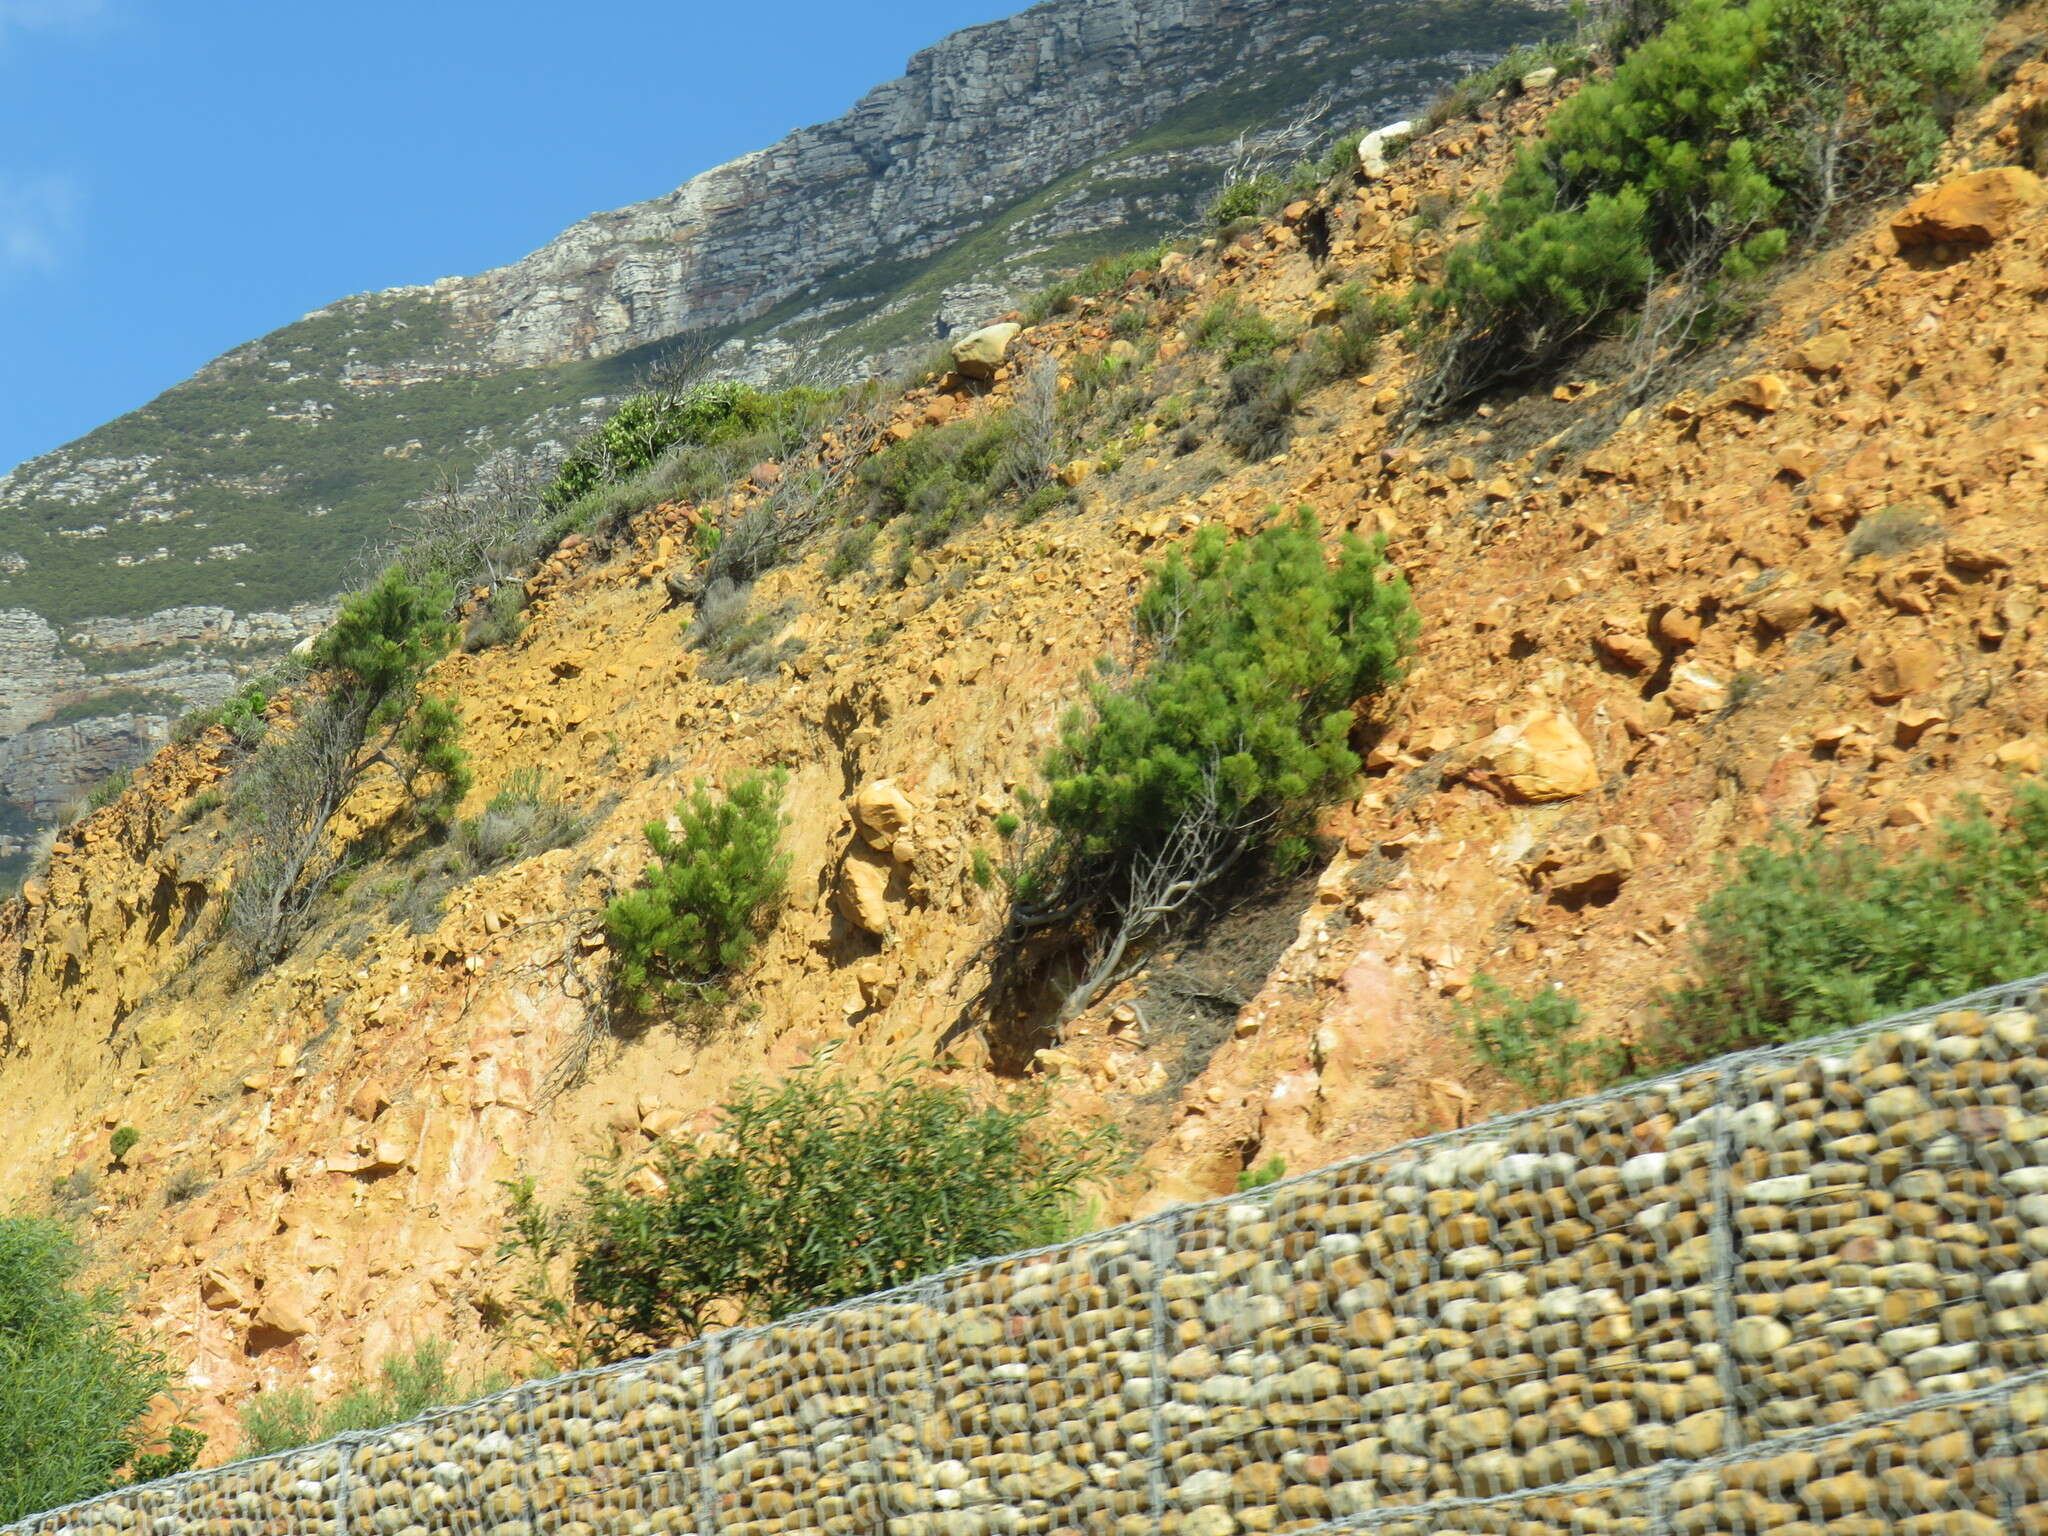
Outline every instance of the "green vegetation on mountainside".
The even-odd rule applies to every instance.
[[[329,597],[362,567],[365,548],[385,542],[407,502],[430,492],[444,472],[466,476],[492,448],[540,437],[573,442],[583,401],[625,393],[655,347],[596,362],[453,376],[475,358],[443,302],[418,290],[351,298],[232,353],[140,408],[67,446],[75,460],[152,462],[135,478],[90,501],[35,498],[0,512],[0,553],[25,557],[27,569],[0,577],[0,607],[28,606],[60,625],[96,615],[145,613],[183,604],[220,604],[247,612]],[[1197,224],[1222,173],[1186,152],[1214,154],[1241,132],[1269,128],[1324,92],[1338,103],[1422,101],[1461,74],[1460,63],[1439,61],[1448,48],[1468,56],[1496,53],[1556,26],[1556,13],[1514,0],[1456,0],[1455,5],[1369,13],[1343,40],[1179,107],[1134,141],[1026,196],[981,214],[977,227],[924,256],[879,258],[818,277],[803,292],[734,330],[743,339],[775,334],[844,359],[878,355],[926,339],[944,290],[965,282],[1012,286]],[[1068,230],[1070,208],[1118,202],[1124,211],[1111,226]],[[414,374],[417,382],[354,386],[341,381],[347,366]],[[159,522],[136,519],[132,497],[153,481]],[[1363,126],[1349,107],[1316,126],[1325,137]],[[67,538],[99,524],[104,534]]]
[[[28,606],[58,624],[98,615],[145,613],[183,604],[219,604],[250,612],[330,597],[359,567],[365,548],[385,540],[407,502],[431,490],[443,472],[467,474],[488,451],[514,439],[512,430],[547,411],[563,414],[555,438],[574,441],[581,401],[630,389],[633,365],[623,359],[359,388],[341,382],[344,367],[451,366],[459,356],[440,307],[419,295],[351,301],[349,314],[328,313],[295,323],[210,365],[200,374],[69,446],[74,458],[94,461],[152,459],[141,480],[154,483],[170,520],[121,522],[139,485],[128,481],[101,499],[78,503],[38,498],[0,513],[0,551],[25,557],[27,569],[0,577],[0,606]],[[98,524],[108,530],[98,537],[65,537]],[[249,550],[227,559],[213,553],[239,544]],[[305,402],[332,408],[308,420]]]

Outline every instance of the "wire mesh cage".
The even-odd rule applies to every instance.
[[[1813,1042],[1726,1058],[1671,1077],[1486,1123],[1063,1244],[961,1267],[902,1288],[304,1448],[107,1495],[4,1528],[7,1536],[1213,1536],[1377,1530],[1400,1536],[1980,1536],[2048,1530],[2048,1017],[2030,980]]]

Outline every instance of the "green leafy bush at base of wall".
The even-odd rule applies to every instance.
[[[536,1266],[530,1297],[541,1322],[575,1352],[611,1360],[692,1337],[717,1322],[763,1322],[904,1283],[965,1260],[1064,1237],[1082,1185],[1112,1167],[1117,1147],[1109,1131],[1061,1131],[1047,1123],[1041,1097],[990,1106],[901,1062],[873,1084],[816,1064],[775,1083],[743,1085],[723,1106],[715,1136],[661,1141],[652,1161],[661,1189],[628,1183],[629,1163],[606,1163],[586,1173],[579,1201],[565,1213],[540,1208],[530,1182],[511,1184],[513,1229],[505,1248]],[[572,1293],[548,1292],[545,1273],[566,1258]]]

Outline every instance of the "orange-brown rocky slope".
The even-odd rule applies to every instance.
[[[661,583],[708,508],[660,508],[609,550],[571,538],[534,577],[532,622],[514,645],[445,660],[430,686],[459,696],[481,804],[516,770],[535,767],[596,821],[576,844],[471,880],[416,924],[397,921],[417,866],[372,866],[338,899],[316,942],[247,984],[210,940],[234,879],[228,821],[194,797],[229,771],[218,741],[168,748],[120,800],[77,825],[0,922],[0,1101],[9,1105],[0,1197],[66,1200],[85,1214],[110,1273],[134,1277],[212,1428],[260,1385],[333,1386],[422,1334],[448,1337],[465,1365],[492,1351],[504,1180],[530,1170],[559,1192],[585,1154],[700,1127],[730,1084],[834,1050],[851,1066],[944,1049],[952,1070],[992,1087],[1021,1070],[1058,1079],[1061,1113],[1118,1118],[1147,1148],[1106,1217],[1225,1189],[1251,1160],[1305,1166],[1507,1106],[1447,1027],[1451,1003],[1481,969],[1514,985],[1561,978],[1618,1034],[1683,962],[1686,920],[1727,854],[1784,821],[1918,839],[1959,790],[1998,795],[2048,747],[2048,683],[2031,664],[2044,637],[2048,218],[2027,172],[1968,179],[2019,154],[2019,122],[2045,82],[2036,65],[1969,125],[1936,187],[1788,276],[1752,330],[1637,406],[1614,384],[1564,379],[1428,432],[1402,427],[1403,357],[1317,395],[1285,455],[1245,466],[1146,426],[1125,452],[1068,466],[1081,502],[1025,528],[997,518],[918,559],[904,584],[827,574],[823,549],[761,581],[754,611],[780,610],[802,651],[764,680],[708,681]],[[1414,584],[1425,630],[1409,677],[1371,723],[1368,780],[1327,822],[1338,855],[1296,906],[1270,912],[1248,1002],[1196,1048],[1139,977],[1051,1042],[973,1013],[999,906],[969,873],[1096,656],[1120,644],[1148,562],[1207,521],[1244,529],[1297,502],[1339,527],[1382,532]],[[1317,323],[1337,280],[1397,285],[1427,271],[1546,104],[1539,92],[1425,137],[1383,180],[1332,187],[1270,226],[1028,330],[1020,344],[1075,362],[1108,349],[1122,307],[1169,331],[1151,366],[1213,376],[1181,329],[1219,296],[1235,295],[1283,322]],[[643,823],[667,814],[688,782],[773,765],[788,769],[792,902],[715,1037],[594,1038],[585,998],[603,959],[597,909],[644,862]],[[965,385],[906,398],[897,436],[987,405]],[[110,1132],[131,1123],[142,1137],[122,1168],[109,1165]],[[373,787],[351,811],[365,825],[383,808]]]

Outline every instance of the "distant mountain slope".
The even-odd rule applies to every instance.
[[[586,219],[525,260],[480,276],[347,298],[224,356],[142,408],[0,478],[0,620],[0,675],[19,682],[0,714],[0,799],[46,807],[62,794],[47,751],[9,754],[7,737],[59,707],[116,714],[141,686],[190,703],[216,698],[235,670],[314,625],[409,499],[500,446],[567,440],[671,338],[690,333],[733,342],[740,365],[759,373],[818,355],[842,368],[988,317],[1050,270],[1191,222],[1214,190],[1234,136],[1325,98],[1330,136],[1422,104],[1447,80],[1538,31],[1554,11],[1515,0],[1156,0],[1053,0],[1009,19],[963,30],[927,50],[842,117],[696,177],[665,197]],[[222,610],[201,622],[166,612],[196,605]],[[9,762],[40,764],[29,783]]]

